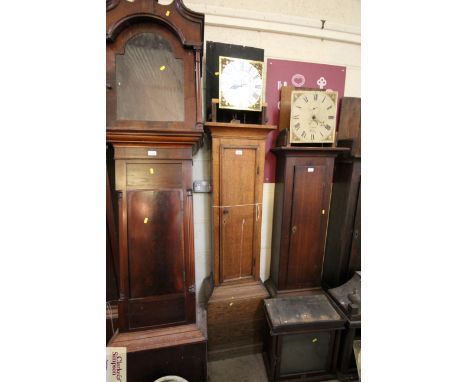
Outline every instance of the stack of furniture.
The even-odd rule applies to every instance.
[[[204,15],[193,12],[186,8],[181,0],[174,0],[169,6],[162,5],[153,0],[127,1],[107,1],[107,142],[113,146],[114,157],[111,165],[115,170],[115,180],[111,185],[118,207],[118,228],[119,272],[118,330],[107,345],[127,348],[127,381],[152,381],[165,375],[174,374],[191,381],[206,381],[206,338],[196,325],[192,201],[192,158],[198,148],[203,132],[201,98],[201,69],[203,42]]]
[[[276,177],[272,241],[271,275],[266,284],[272,298],[265,300],[266,315],[269,327],[264,349],[265,361],[270,381],[302,379],[313,381],[323,381],[337,377],[337,361],[343,376],[348,371],[343,364],[350,363],[349,350],[356,333],[356,317],[338,307],[343,301],[335,300],[322,289],[327,280],[341,280],[344,270],[336,265],[337,252],[332,246],[351,248],[351,239],[356,238],[352,251],[356,255],[347,257],[346,272],[350,270],[349,266],[360,254],[360,236],[356,235],[357,229],[346,236],[345,232],[358,224],[360,203],[353,203],[359,196],[360,166],[360,147],[353,140],[352,121],[356,120],[349,103],[345,100],[341,109],[341,124],[335,132],[338,101],[337,92],[325,92],[315,89],[302,89],[284,86],[281,93],[280,128],[276,148],[271,150],[277,157]],[[354,167],[345,187],[335,187],[337,168],[342,168],[350,157],[356,158],[359,151],[359,159],[350,159]],[[352,214],[347,227],[343,225],[342,214]],[[338,199],[347,199],[348,207],[344,210]],[[342,337],[346,349],[339,348]],[[343,336],[339,333],[346,328],[346,332]],[[347,378],[351,378],[352,373],[347,373]],[[341,238],[334,233],[340,232]]]

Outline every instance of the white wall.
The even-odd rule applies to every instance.
[[[272,58],[346,66],[345,96],[360,97],[360,0],[236,0],[234,10],[232,0],[190,0],[185,3],[192,10],[205,13],[205,40],[260,48],[265,50],[265,59]],[[203,279],[210,274],[212,267],[211,194],[198,194],[194,193],[194,219],[197,297],[199,297],[200,289]],[[260,277],[264,282],[270,275],[271,231],[273,212],[274,184],[265,182],[263,193],[263,211],[260,265]],[[205,145],[194,158],[194,180],[211,180],[210,152]],[[205,312],[199,308],[197,313],[199,322],[203,322]],[[324,30],[320,20],[326,20]]]

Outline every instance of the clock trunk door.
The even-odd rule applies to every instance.
[[[221,149],[220,212],[221,239],[220,244],[220,282],[252,278],[254,269],[255,241],[259,211],[256,205],[255,179],[257,179],[258,155],[258,147],[232,146],[225,146]]]
[[[184,213],[183,208],[183,193],[181,189],[165,190],[136,190],[127,192],[128,243],[129,313],[129,329],[184,321],[186,320],[185,307],[184,237],[183,224]]]
[[[326,205],[325,196],[325,180],[328,175],[325,166],[294,166],[294,173],[292,209],[289,258],[287,273],[287,289],[319,286],[321,278],[324,244],[323,237],[327,216],[325,212]]]

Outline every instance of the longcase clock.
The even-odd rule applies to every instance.
[[[162,5],[153,0],[107,1],[107,141],[114,146],[115,186],[118,203],[119,271],[118,333],[111,339],[109,346],[123,346],[127,348],[128,381],[154,380],[168,374],[176,374],[188,380],[206,380],[206,339],[195,323],[195,299],[192,200],[192,155],[197,150],[203,131],[201,108],[201,64],[203,41],[204,16],[187,9],[181,0],[175,0],[169,5]]]
[[[270,277],[265,284],[273,297],[278,294],[302,291],[307,291],[320,288],[328,220],[335,157],[345,149],[333,147],[326,148],[316,147],[278,147],[271,150],[277,156],[274,210],[272,236],[272,252]]]

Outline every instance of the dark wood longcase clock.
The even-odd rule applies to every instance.
[[[107,1],[107,142],[113,145],[115,173],[114,193],[118,204],[119,290],[118,315],[118,331],[110,341],[109,346],[127,346],[127,375],[129,381],[154,380],[168,374],[178,375],[189,380],[206,380],[206,339],[196,325],[192,201],[192,157],[197,149],[203,133],[201,102],[201,66],[203,39],[204,16],[187,9],[181,0],[174,0],[170,5],[162,5],[153,0],[117,1]]]
[[[279,147],[271,150],[277,157],[275,195],[272,238],[272,253],[270,277],[265,284],[273,297],[279,294],[312,290],[320,287],[327,229],[333,172],[335,157],[345,149],[333,147]]]

